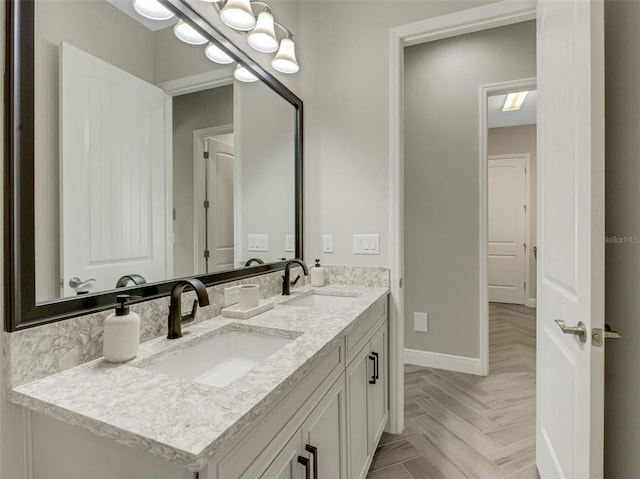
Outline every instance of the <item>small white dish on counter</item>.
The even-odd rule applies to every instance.
[[[246,309],[242,307],[240,302],[222,309],[221,312],[222,316],[237,319],[248,319],[256,315],[274,308],[274,301],[270,300],[260,300],[256,307]]]

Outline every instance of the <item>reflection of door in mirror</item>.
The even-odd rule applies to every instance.
[[[143,276],[148,282],[159,281],[172,275],[171,223],[166,218],[165,212],[172,199],[166,195],[171,190],[170,179],[167,174],[170,157],[165,144],[166,112],[167,97],[161,89],[64,42],[61,48],[61,123],[61,186],[62,226],[61,230],[63,295],[68,296],[81,293],[83,289],[67,279],[76,277],[84,281],[92,277],[95,290],[106,290],[114,288],[114,279],[134,272]]]
[[[234,204],[235,179],[234,170],[234,138],[231,125],[194,131],[195,154],[194,159],[194,209],[196,213],[195,226],[194,270],[198,273],[210,273],[234,269],[234,219],[235,215]]]

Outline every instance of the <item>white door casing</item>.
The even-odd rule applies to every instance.
[[[604,32],[603,1],[545,1],[538,2],[537,24],[538,32],[538,248],[537,375],[537,443],[536,461],[541,478],[603,478],[603,433],[604,347],[591,346],[591,330],[604,327]],[[576,326],[582,321],[586,329],[586,342],[581,342],[576,335],[563,335],[555,319],[564,320],[567,326]]]
[[[488,286],[489,301],[502,303],[525,304],[525,261],[527,244],[526,229],[528,218],[527,178],[526,171],[527,159],[525,155],[503,155],[488,157]]]
[[[170,159],[165,140],[167,98],[162,90],[66,43],[61,44],[61,156],[61,230],[62,284],[64,296],[75,295],[77,290],[69,286],[69,279],[74,276],[84,280],[95,278],[94,290],[113,289],[119,276],[134,273],[141,274],[149,282],[167,279],[167,237],[172,225],[167,221],[166,208],[170,179],[167,172]]]

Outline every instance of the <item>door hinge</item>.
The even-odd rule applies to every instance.
[[[207,209],[209,208],[210,204],[208,200],[205,200],[203,203],[204,208]]]
[[[525,252],[527,251],[527,247],[526,243],[523,243],[523,248]]]
[[[402,288],[403,286],[403,280],[404,279],[400,278],[399,283],[399,288]]]
[[[526,290],[526,280],[524,283],[524,290]]]
[[[204,159],[208,159],[209,157],[209,153],[210,152],[207,151],[203,152],[203,155]]]
[[[204,253],[204,258],[208,259],[210,256],[210,252],[209,250],[205,250]]]
[[[527,205],[524,205],[523,208],[524,208],[524,212],[527,213]]]

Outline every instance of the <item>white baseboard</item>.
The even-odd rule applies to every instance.
[[[482,375],[482,368],[480,358],[474,358],[410,349],[404,348],[404,360],[405,364],[409,364],[432,368],[447,370],[478,375]]]
[[[529,298],[525,299],[525,306],[533,308],[537,307],[536,306],[536,299],[534,298]]]

